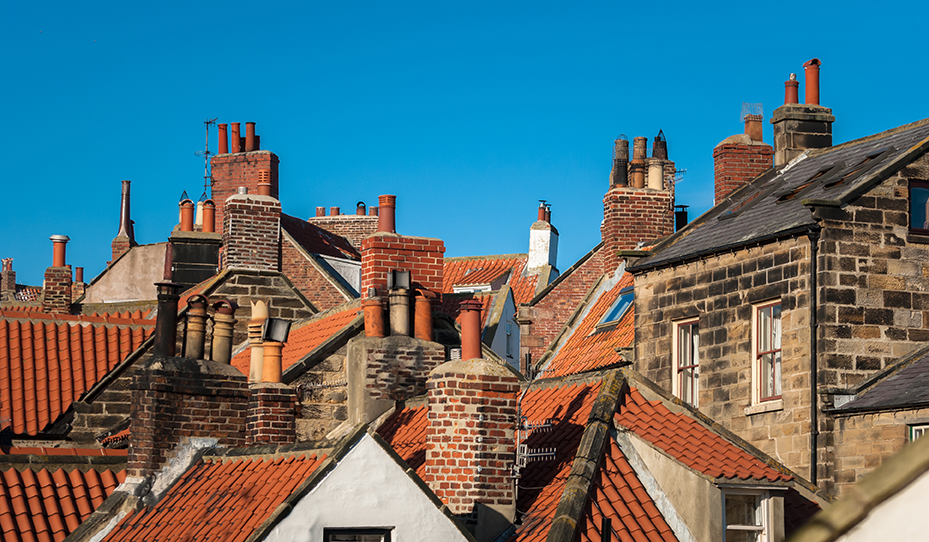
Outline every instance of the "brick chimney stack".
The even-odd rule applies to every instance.
[[[611,273],[618,267],[621,259],[616,252],[620,250],[634,250],[643,242],[652,242],[674,232],[674,198],[672,182],[675,169],[675,163],[667,159],[667,145],[662,132],[658,135],[651,159],[646,159],[647,138],[641,137],[634,138],[633,158],[629,164],[628,185],[620,184],[622,176],[615,171],[617,151],[614,146],[614,166],[611,172],[611,184],[604,198],[604,219],[600,228],[606,254],[604,272]],[[646,170],[651,170],[647,177]]]
[[[745,133],[731,136],[722,141],[713,150],[715,177],[715,204],[721,202],[731,193],[740,188],[773,166],[774,149],[763,141],[762,125],[763,115],[760,104],[743,104],[743,119],[745,123]]]
[[[797,104],[798,97],[796,76],[792,73],[790,79],[785,84],[785,104],[775,110],[771,120],[774,133],[774,166],[785,165],[808,149],[818,149],[832,146],[832,124],[835,120],[831,109],[819,105],[820,93],[819,76],[821,61],[814,58],[804,64],[806,77],[805,104]]]
[[[53,243],[53,265],[46,270],[44,278],[42,300],[42,310],[47,313],[70,314],[72,291],[72,272],[70,266],[66,266],[66,243],[71,239],[63,235],[54,235],[49,238]]]
[[[239,133],[240,123],[232,123],[231,130],[227,131],[225,125],[219,125],[218,135],[219,139],[218,146],[219,152],[211,158],[211,164],[213,180],[212,187],[212,198],[216,205],[215,218],[217,224],[223,224],[225,203],[230,196],[234,195],[239,187],[246,187],[249,194],[259,194],[259,183],[265,175],[270,185],[270,196],[279,199],[279,157],[272,152],[260,149],[260,136],[255,133],[255,123],[249,122],[246,125],[246,137],[241,137]],[[226,139],[227,132],[232,140],[231,148]]]
[[[0,303],[7,303],[15,301],[15,289],[16,274],[12,267],[13,258],[5,258],[1,260],[2,262],[2,271],[0,271]]]
[[[223,228],[223,240],[224,252],[222,268],[252,269],[271,271],[281,271],[281,235],[280,231],[281,211],[281,203],[274,197],[247,193],[243,187],[241,192],[227,198],[224,203]]]

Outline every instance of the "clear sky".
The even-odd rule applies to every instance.
[[[597,243],[614,139],[620,134],[653,138],[661,128],[667,136],[670,159],[687,171],[677,190],[677,203],[691,206],[691,219],[712,205],[713,146],[741,130],[741,102],[763,102],[766,141],[771,142],[770,113],[783,102],[783,81],[797,71],[803,96],[803,62],[821,58],[821,104],[833,108],[836,144],[929,117],[925,2],[411,2],[14,2],[0,2],[0,117],[3,146],[0,257],[13,257],[19,283],[39,285],[52,257],[50,234],[69,235],[68,264],[85,267],[85,281],[104,270],[117,229],[121,179],[132,180],[132,212],[139,243],[164,241],[177,221],[177,203],[184,189],[196,200],[202,191],[204,119],[218,117],[220,123],[256,121],[262,147],[280,156],[280,191],[284,212],[306,219],[319,206],[338,206],[350,213],[359,199],[375,206],[378,194],[396,194],[398,232],[444,239],[448,256],[526,252],[539,198],[549,200],[560,238],[558,267],[563,271]]]

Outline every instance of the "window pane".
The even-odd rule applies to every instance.
[[[929,229],[929,199],[929,188],[923,187],[912,187],[910,192],[911,196],[910,207],[910,227],[917,229]]]
[[[781,382],[782,378],[781,373],[781,353],[779,350],[773,354],[774,358],[773,377],[773,386],[774,396],[781,396]]]
[[[726,542],[755,542],[759,540],[761,533],[757,531],[739,531],[727,530],[726,535]]]
[[[774,390],[779,387],[779,383],[775,383],[776,373],[774,363],[775,355],[770,353],[762,355],[759,359],[761,383],[761,392],[762,398],[766,398],[778,395]]]
[[[726,512],[725,510],[727,526],[733,525],[746,526],[761,526],[757,512],[757,495],[750,495],[730,494],[725,496]]]
[[[758,347],[759,351],[769,351],[771,348],[770,340],[771,332],[771,307],[766,307],[759,310],[758,317],[758,330],[759,334]]]
[[[781,305],[778,304],[771,307],[772,321],[772,333],[773,337],[771,350],[779,350],[781,347],[781,321],[780,317],[781,313]]]

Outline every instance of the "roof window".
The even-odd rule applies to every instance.
[[[602,327],[615,326],[618,322],[626,313],[631,306],[634,300],[634,288],[630,286],[621,290],[619,296],[596,326],[599,331]]]

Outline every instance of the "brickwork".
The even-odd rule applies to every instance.
[[[313,300],[314,306],[321,310],[327,310],[343,303],[348,300],[347,296],[320,272],[294,244],[285,235],[281,242],[281,270],[291,281],[296,288],[306,297]]]
[[[557,335],[563,328],[568,319],[599,278],[604,274],[606,247],[601,247],[591,257],[569,273],[550,291],[539,301],[532,305],[523,305],[519,307],[517,321],[520,326],[520,359],[524,359],[526,353],[530,353],[533,360],[538,361]]]
[[[415,287],[424,288],[442,294],[445,244],[439,239],[401,236],[396,234],[379,233],[363,240],[361,246],[362,259],[361,280],[361,294],[365,297],[369,287],[377,288],[379,295],[387,290],[389,273],[393,270],[409,270],[411,283]]]
[[[458,360],[446,363],[433,370],[428,382],[429,420],[424,480],[454,515],[473,517],[476,502],[508,508],[514,501],[514,488],[510,470],[515,460],[516,405],[520,387],[517,378],[504,366],[480,359],[466,361]]]
[[[713,152],[715,176],[715,202],[720,202],[732,192],[740,188],[762,173],[773,167],[773,158],[774,150],[770,145],[762,144],[733,144],[724,142],[717,146]]]
[[[337,216],[315,217],[308,218],[307,221],[331,233],[344,237],[357,249],[361,249],[361,243],[364,238],[374,234],[377,230],[378,220],[378,216],[356,215],[339,215]]]
[[[605,251],[605,272],[615,270],[622,259],[615,253],[619,250],[635,250],[641,241],[654,241],[674,232],[673,196],[670,191],[617,186],[611,188],[604,197],[604,219],[600,229]]]
[[[74,303],[83,296],[86,290],[87,283],[82,282],[72,282],[71,302]]]
[[[246,187],[249,195],[258,195],[258,184],[263,172],[270,172],[269,179],[271,186],[271,197],[277,199],[279,195],[279,157],[270,151],[254,151],[231,154],[219,154],[212,157],[211,162],[213,181],[211,194],[213,200],[216,204],[216,212],[215,216],[216,224],[224,224],[225,210],[225,203],[228,198],[236,194],[238,187]]]
[[[42,311],[55,314],[70,314],[71,298],[72,274],[70,266],[63,267],[51,267],[47,268],[44,278],[42,300]]]
[[[375,401],[401,401],[423,394],[426,390],[426,383],[429,373],[445,361],[445,348],[440,344],[403,336],[392,336],[384,338],[366,338],[353,340],[350,349],[352,357],[362,354],[364,361],[364,390],[368,398]]]
[[[835,479],[836,493],[840,495],[846,492],[852,484],[856,483],[879,466],[908,442],[907,424],[929,424],[929,409],[869,413],[837,417],[835,421]]]
[[[297,441],[311,441],[324,439],[329,432],[348,419],[347,371],[346,366],[347,346],[343,346],[335,352],[324,358],[304,372],[300,376],[294,383],[300,391],[302,397],[298,398],[301,404],[300,415],[297,420]]]
[[[672,346],[675,321],[698,317],[700,374],[699,409],[714,420],[801,474],[808,475],[810,463],[809,301],[810,245],[805,236],[733,252],[666,269],[656,270],[635,276],[635,369],[669,391],[673,390]],[[753,369],[752,323],[757,305],[774,301],[781,302],[782,358],[781,400],[762,403],[752,396],[758,381]]]
[[[174,448],[190,437],[215,438],[221,446],[240,447],[246,444],[246,416],[250,394],[246,377],[229,365],[208,361],[179,358],[154,358],[139,368],[133,382],[129,455],[127,469],[127,476],[145,476],[159,469],[170,457]]]
[[[134,244],[128,237],[116,236],[111,243],[112,257],[110,263],[114,262],[131,248]]]
[[[295,390],[285,384],[261,383],[250,385],[251,396],[248,404],[247,419],[247,445],[264,444],[293,444],[296,439],[295,416],[295,409],[297,398]]]
[[[16,274],[12,267],[13,258],[4,258],[2,261],[2,270],[0,270],[0,303],[6,304],[15,301],[15,290]]]
[[[222,268],[252,269],[272,271],[279,271],[281,264],[281,244],[280,223],[281,203],[273,197],[252,195],[233,195],[226,200],[223,227],[223,244],[224,248]]]

